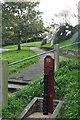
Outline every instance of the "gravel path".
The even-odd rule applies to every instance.
[[[15,73],[13,76],[14,78],[26,80],[34,80],[38,79],[42,76],[44,68],[43,69],[44,65],[44,59],[47,54],[45,55],[40,56],[40,58],[39,62],[36,63],[28,67],[21,70],[20,73]],[[35,47],[30,47],[30,49],[34,51],[38,54],[39,53],[43,52],[45,51]],[[54,57],[54,54],[52,53],[48,53],[48,55],[52,55],[50,56]]]

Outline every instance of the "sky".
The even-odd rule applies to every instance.
[[[61,10],[69,10],[71,14],[76,14],[77,16],[78,12],[77,9],[76,4],[78,4],[78,1],[80,1],[80,0],[31,0],[29,1],[40,1],[39,9],[42,13],[43,11],[42,17],[45,24],[46,25],[51,24],[52,20],[52,17],[57,23],[62,20],[60,18],[56,18],[55,19],[54,14],[58,14]],[[74,26],[78,23],[78,19],[76,18],[70,18],[70,21],[73,26]],[[2,0],[0,0],[0,1],[4,1]],[[20,0],[20,1],[24,1],[22,0]],[[11,0],[14,1],[15,1],[15,0]],[[16,0],[17,2],[18,0]],[[25,0],[26,1],[28,0]]]
[[[76,4],[78,4],[78,1],[80,1],[80,0],[42,0],[38,0],[40,1],[39,10],[44,13],[43,14],[42,16],[43,16],[44,23],[47,24],[51,23],[52,20],[50,19],[54,18],[54,14],[58,14],[60,11],[65,9],[70,11],[72,15],[73,14],[75,13],[77,16],[78,12],[77,9]],[[72,25],[76,25],[78,21],[77,18],[71,18],[71,20],[70,20]],[[55,19],[58,21],[59,21],[59,18]]]

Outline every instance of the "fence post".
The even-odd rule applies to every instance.
[[[2,107],[7,106],[8,102],[8,61],[6,60],[2,60]]]
[[[0,109],[2,109],[2,60],[0,60]],[[2,117],[2,113],[0,113],[0,119]]]
[[[55,44],[54,47],[55,51],[54,52],[55,64],[55,70],[58,70],[59,68],[59,44]]]

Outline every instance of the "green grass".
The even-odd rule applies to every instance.
[[[12,49],[17,48],[17,45],[6,45],[8,46],[4,46],[3,48],[8,49]]]
[[[59,43],[59,47],[65,46],[71,44],[73,44],[74,40],[73,42],[73,39],[69,39],[67,40],[66,40],[62,42]],[[80,48],[76,45],[77,46],[72,46],[64,48],[62,49],[67,50],[80,50]],[[44,45],[41,46],[44,47],[52,48],[52,47],[50,43],[48,43]]]
[[[23,48],[19,51],[18,51],[16,46],[12,47],[14,46],[7,46],[12,49],[9,49],[11,50],[2,53],[2,57],[3,59],[7,59],[8,60],[8,64],[12,63],[13,62],[17,62],[15,61],[21,60],[28,57],[35,55],[36,53],[28,48],[29,47],[21,47]],[[10,67],[8,67],[8,69],[9,75],[15,72],[19,72],[20,70],[21,69],[25,67],[29,67],[28,66],[37,62],[38,62],[39,58],[40,57],[35,57],[37,58],[34,58],[30,60],[24,61],[15,65],[14,65]]]
[[[73,40],[71,39],[69,39],[65,41],[59,43],[60,47],[63,46],[68,45],[73,43]]]
[[[79,81],[78,76],[80,79],[80,62],[75,60],[76,61],[70,60],[66,61],[62,61],[60,64],[59,70],[55,72],[55,79],[58,85],[54,84],[55,85],[54,89],[55,87],[55,94],[54,98],[56,99],[60,99],[64,100],[64,103],[62,109],[61,109],[59,114],[58,117],[62,119],[62,118],[66,117],[64,118],[75,118],[73,119],[77,120],[75,119],[79,117],[78,109],[79,110]],[[43,85],[40,84],[40,81],[43,80],[43,77],[33,82],[26,86],[22,89],[14,93],[10,96],[8,98],[8,105],[7,107],[3,109],[3,117],[8,118],[14,118],[18,116],[22,112],[25,107],[35,96],[42,97],[43,93]],[[61,89],[58,88],[58,86],[60,87]]]
[[[45,44],[41,47],[47,47],[51,48],[51,44],[49,43]]]
[[[32,46],[35,47],[39,47],[40,49],[41,45],[41,41],[37,41],[39,42],[32,42],[26,43],[27,48],[28,47]],[[7,45],[9,46],[5,46],[2,48],[13,49],[17,47],[17,45]],[[25,43],[21,44],[21,47],[24,47],[25,45]]]
[[[65,46],[71,44],[73,44],[73,39],[69,39],[67,40],[59,43],[59,45],[60,47]],[[69,46],[71,47],[62,48],[65,50],[80,50],[80,48],[77,46]]]
[[[27,46],[31,46],[40,48],[41,46],[41,41],[37,42],[33,42],[27,43]]]
[[[42,79],[43,78],[40,79],[35,81],[30,83],[30,84],[26,86],[22,89],[14,93],[10,96],[8,98],[8,107],[4,108],[3,111],[3,117],[8,118],[13,118],[18,117],[21,112],[22,112],[25,107],[34,97],[38,96],[42,96],[43,91],[43,87],[40,83],[40,82]]]

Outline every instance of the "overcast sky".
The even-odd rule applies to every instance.
[[[43,14],[42,16],[45,24],[50,23],[51,25],[51,19],[54,18],[54,14],[58,14],[61,10],[69,10],[73,15],[74,13],[77,14],[78,13],[77,9],[76,4],[78,4],[78,1],[80,1],[80,0],[31,0],[29,1],[40,1],[39,10],[44,13]],[[75,18],[70,20],[73,25],[76,25],[78,22],[79,21]],[[55,20],[57,21],[61,20],[59,19],[59,18]],[[28,1],[26,0],[20,0],[21,1]],[[12,0],[13,1],[15,2],[15,0]],[[0,1],[4,1],[2,0],[0,0]],[[16,0],[17,2],[18,0]]]
[[[73,13],[77,14],[77,9],[76,4],[78,4],[78,1],[80,1],[80,0],[45,0],[40,0],[40,4],[39,8],[41,12],[42,10],[43,14],[43,19],[45,23],[51,23],[51,18],[53,18],[54,14],[57,13],[58,13],[62,10],[67,9],[65,10],[70,10],[71,13]],[[73,25],[77,24],[77,19],[73,19],[71,20]]]

